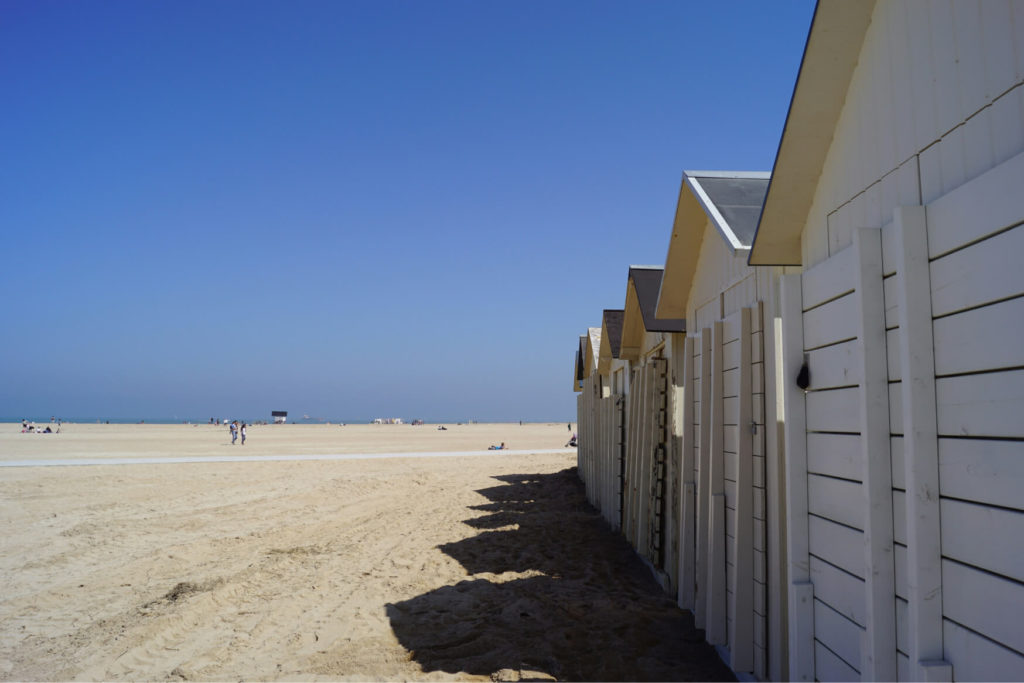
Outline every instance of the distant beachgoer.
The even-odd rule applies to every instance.
[[[571,423],[568,423],[567,426],[568,431],[572,432],[572,428]]]
[[[231,422],[229,426],[231,437],[231,444],[234,445],[237,439],[238,435],[238,426],[236,422]]]
[[[506,449],[505,442],[500,442],[502,443],[498,446],[490,446],[488,450],[504,450]]]
[[[240,428],[241,445],[245,445],[247,429],[247,424],[243,422]]]

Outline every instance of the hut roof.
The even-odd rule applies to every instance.
[[[733,254],[749,251],[771,175],[765,172],[684,171],[662,280],[655,310],[659,317],[685,317],[687,301],[696,271],[705,226],[710,222]]]
[[[603,312],[601,342],[599,351],[598,370],[601,374],[606,374],[610,371],[611,360],[619,358],[621,343],[624,309],[605,309]]]
[[[601,328],[596,327],[588,328],[585,361],[585,376],[588,377],[597,369],[601,336]]]
[[[634,360],[638,359],[642,344],[644,332],[686,332],[686,322],[684,318],[660,318],[654,315],[662,279],[663,269],[659,266],[642,266],[634,265],[629,268],[626,300],[623,318],[620,357],[627,360]]]
[[[876,1],[850,2],[843,0],[819,0],[812,23],[779,146],[771,179],[748,260],[749,265],[799,265],[802,259],[801,236],[845,99]]]
[[[573,389],[576,393],[582,390],[582,382],[584,378],[584,353],[587,336],[582,334],[578,340],[576,352]]]

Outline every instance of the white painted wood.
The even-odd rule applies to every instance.
[[[892,525],[891,470],[889,459],[889,420],[888,371],[886,361],[885,306],[882,277],[881,235],[879,230],[863,228],[854,233],[854,243],[857,265],[857,315],[859,326],[857,349],[863,376],[859,393],[859,428],[864,470],[861,487],[863,512],[859,515],[864,533],[864,565],[871,569],[865,573],[866,608],[865,637],[858,668],[869,680],[892,680],[896,679],[895,622],[892,606],[895,590]]]
[[[725,559],[726,529],[725,507],[724,454],[722,446],[724,402],[722,398],[723,348],[723,324],[719,321],[712,325],[711,371],[710,458],[709,489],[711,506],[709,511],[708,566],[707,624],[705,628],[708,643],[722,645],[727,643],[726,620],[727,616]]]
[[[898,327],[894,329],[887,329],[886,334],[887,357],[888,371],[888,378],[890,382],[900,381],[902,376],[899,358],[899,337],[900,331]]]
[[[788,661],[790,678],[800,681],[812,681],[815,677],[813,606],[813,586],[811,582],[809,563],[809,527],[807,495],[807,441],[804,393],[795,382],[804,355],[801,280],[800,275],[782,275],[780,279],[780,297],[782,344],[782,387],[785,409],[785,432],[786,534],[788,541],[788,559],[789,596]]]
[[[822,644],[815,642],[814,647],[814,660],[812,664],[820,677],[816,680],[835,682],[852,681],[860,681],[861,677],[859,672]]]
[[[860,391],[856,388],[806,392],[807,430],[814,432],[832,432],[855,433],[860,432]],[[810,368],[812,386],[814,379],[814,367]]]
[[[825,603],[848,619],[854,622],[859,626],[863,626],[865,619],[865,594],[864,581],[819,558],[811,556],[811,574],[815,589],[816,598]]]
[[[989,120],[992,130],[992,137],[994,141],[995,162],[998,165],[1024,149],[1024,127],[1020,126],[1020,121],[1024,119],[1024,97],[1024,88],[1019,87],[998,98],[992,105]]]
[[[885,314],[885,323],[886,329],[893,329],[898,327],[899,315],[898,305],[899,301],[896,290],[897,282],[896,275],[885,278],[883,287],[885,296],[886,307]],[[894,229],[892,234],[896,235]]]
[[[942,378],[936,381],[938,427],[941,436],[1019,437],[1023,431],[1021,417],[1024,413],[1024,370]]]
[[[805,349],[812,349],[856,338],[857,334],[856,319],[856,303],[854,294],[848,294],[837,299],[810,310],[804,314],[804,343]]]
[[[699,474],[697,498],[697,509],[696,550],[697,564],[696,577],[697,589],[695,597],[695,622],[698,628],[706,628],[707,622],[709,555],[709,540],[711,500],[710,496],[711,482],[711,415],[712,333],[711,328],[703,328],[700,334],[700,413]]]
[[[937,259],[932,264],[932,278],[931,305],[935,316],[943,316],[957,311],[969,309],[1003,299],[1024,294],[1024,268],[1020,267],[1020,254],[1024,253],[1024,224]]]
[[[927,206],[928,244],[930,258],[935,259],[953,250],[1021,222],[1024,217],[1024,193],[1020,192],[1021,180],[1024,176],[1024,151],[992,169],[933,201]]]
[[[752,487],[751,491],[753,500],[753,517],[755,524],[762,525],[766,518],[765,516],[766,508],[765,492],[763,488]],[[752,466],[756,460],[751,458]]]
[[[960,374],[1024,366],[1024,296],[1014,299],[934,320],[935,371],[937,375]],[[983,330],[999,330],[999,334],[983,334]]]
[[[1024,681],[1024,656],[976,633],[952,621],[945,620],[943,626],[945,649],[948,660],[952,662],[957,680],[968,681]]]
[[[890,437],[890,453],[893,477],[893,489],[905,490],[905,468],[903,462],[903,437],[894,435]]]
[[[859,434],[807,433],[808,472],[860,482],[863,476],[862,453]]]
[[[1024,582],[1024,539],[1024,512],[1020,512],[954,500],[944,499],[941,504],[942,526],[942,551],[944,556],[965,563],[1020,581]]]
[[[808,508],[811,513],[863,531],[865,511],[863,503],[865,494],[861,483],[810,474],[808,474]]]
[[[905,491],[902,491],[894,489],[892,493],[893,503],[893,532],[895,541],[906,546],[908,542],[906,519],[906,512],[907,508]]]
[[[860,531],[817,516],[812,515],[808,517],[809,543],[812,554],[860,578],[864,578],[864,555],[863,550],[864,534]]]
[[[851,249],[846,249],[836,254],[828,260],[828,267],[820,263],[804,272],[801,289],[803,305],[805,310],[817,307],[826,302],[840,297],[853,291],[853,277],[855,265],[854,255]]]
[[[905,602],[908,593],[906,579],[907,555],[906,546],[898,544],[894,545],[894,556],[896,572],[896,596]],[[901,644],[906,639],[900,639]]]
[[[861,643],[863,629],[815,597],[814,609],[815,631],[816,639],[854,668],[861,655]]]
[[[815,390],[844,387],[858,386],[861,378],[860,358],[856,352],[858,343],[854,340],[841,343],[817,349],[809,353],[809,366],[812,370],[812,382]]]
[[[1020,629],[1020,617],[1024,612],[1024,585],[945,559],[942,564],[944,580],[944,612],[946,617],[1018,652],[1024,652],[1024,629]]]
[[[722,349],[722,363],[723,373],[724,371],[739,367],[739,346],[737,340],[727,341],[723,340]]]
[[[894,222],[897,234],[898,290],[900,317],[900,361],[902,376],[903,453],[906,490],[908,625],[910,639],[907,652],[911,666],[918,676],[924,677],[923,662],[943,660],[942,631],[942,586],[937,429],[935,410],[935,364],[933,350],[931,294],[925,209],[921,207],[901,207],[894,212]],[[891,470],[887,466],[888,484],[891,490]],[[893,526],[890,512],[889,529]]]
[[[1024,509],[1024,496],[1021,485],[1024,480],[1024,442],[952,439],[939,439],[939,462],[941,495],[1011,508]]]
[[[785,447],[782,439],[785,411],[782,401],[783,391],[782,376],[782,332],[781,319],[776,316],[777,297],[775,287],[769,287],[771,305],[759,304],[760,312],[754,318],[759,319],[765,346],[764,361],[761,365],[755,363],[752,388],[755,393],[759,392],[758,379],[763,377],[765,411],[764,428],[754,445],[755,458],[760,452],[764,454],[761,465],[755,464],[755,486],[766,486],[767,526],[766,531],[768,551],[755,558],[755,579],[767,583],[767,618],[765,624],[767,635],[767,670],[756,664],[758,673],[764,671],[768,679],[778,681],[789,680],[787,615],[788,611],[786,546],[787,542],[785,522],[786,500],[784,484],[785,470]],[[777,276],[772,268],[772,277]]]
[[[686,337],[683,343],[682,365],[683,385],[681,396],[681,487],[682,497],[679,530],[679,585],[677,598],[680,608],[694,610],[696,562],[695,552],[696,510],[696,468],[693,435],[694,381],[694,338]]]
[[[735,558],[736,566],[734,580],[730,587],[734,597],[735,611],[730,614],[732,621],[729,640],[731,658],[730,665],[734,671],[753,671],[753,522],[754,514],[752,444],[753,435],[749,428],[752,423],[751,414],[751,339],[750,308],[744,308],[738,312],[740,360],[739,369],[739,387],[738,452],[736,456],[736,489]]]

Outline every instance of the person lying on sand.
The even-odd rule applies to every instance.
[[[488,450],[504,450],[507,448],[504,442],[500,442],[502,443],[498,446],[494,446],[494,445],[489,446]]]

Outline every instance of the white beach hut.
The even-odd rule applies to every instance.
[[[908,2],[819,1],[749,262],[755,265],[798,266],[803,273],[782,276],[780,310],[783,333],[789,598],[789,677],[795,680],[1024,680],[1024,542],[1024,270],[1020,263],[1024,248],[1024,1]]]
[[[627,539],[651,565],[664,588],[671,593],[676,592],[678,493],[678,463],[672,458],[679,449],[670,449],[668,419],[671,409],[670,374],[675,338],[681,338],[687,327],[683,318],[658,318],[655,311],[663,271],[660,266],[631,266],[629,270],[619,353],[620,360],[628,362],[628,387],[625,421],[622,530]]]
[[[775,397],[775,340],[771,315],[780,268],[751,268],[746,262],[768,183],[768,172],[684,172],[657,305],[658,316],[687,318],[687,337],[678,340],[672,373],[675,399],[671,429],[679,463],[681,502],[678,526],[679,605],[694,611],[695,621],[734,671],[761,679],[785,679],[785,602],[783,516],[782,457]]]
[[[613,528],[621,527],[622,481],[625,391],[622,382],[624,363],[618,359],[623,314],[622,310],[605,309],[602,316],[596,367],[592,372],[590,384],[580,397],[578,416],[581,434],[579,446],[581,459],[590,464],[586,472],[580,474],[586,486],[588,500],[598,509]]]

